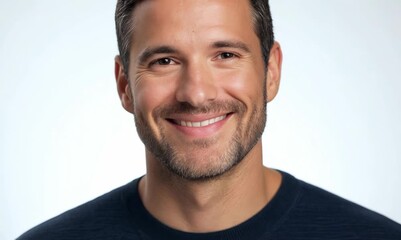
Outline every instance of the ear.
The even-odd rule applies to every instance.
[[[129,80],[125,73],[121,58],[120,56],[116,56],[115,59],[115,76],[117,87],[118,92],[122,105],[126,111],[131,112],[129,113],[134,113],[134,104],[131,89],[129,84]]]
[[[267,102],[268,102],[272,101],[275,97],[277,95],[280,83],[281,73],[282,57],[282,53],[280,45],[278,42],[275,42],[272,47],[270,51],[270,54],[268,64],[266,77],[267,77],[266,81],[267,81],[266,87],[267,95]]]

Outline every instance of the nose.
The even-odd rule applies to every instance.
[[[179,85],[176,91],[176,100],[180,102],[184,102],[188,103],[194,107],[200,107],[210,101],[214,100],[217,96],[217,90],[213,76],[211,68],[207,63],[189,63],[184,70],[180,80]]]

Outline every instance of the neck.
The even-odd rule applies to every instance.
[[[158,220],[171,227],[182,231],[191,232],[211,232],[226,229],[239,224],[250,218],[263,208],[271,199],[279,188],[281,178],[280,174],[275,171],[263,167],[262,160],[262,145],[260,140],[242,162],[223,176],[216,179],[204,181],[195,181],[185,180],[177,176],[167,173],[165,168],[160,166],[160,162],[151,155],[147,154],[147,163],[148,173],[141,181],[139,187],[140,196],[147,210]]]

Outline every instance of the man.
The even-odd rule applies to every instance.
[[[401,239],[401,226],[385,217],[296,179],[289,174],[264,167],[262,163],[262,146],[261,137],[266,123],[266,104],[274,98],[279,88],[282,56],[280,45],[274,41],[271,18],[267,1],[261,0],[159,0],[125,1],[119,0],[117,4],[116,23],[120,55],[116,57],[115,72],[118,91],[123,107],[134,116],[138,133],[146,148],[147,172],[145,176],[48,221],[22,235],[19,239]]]

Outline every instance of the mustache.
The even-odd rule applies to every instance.
[[[186,102],[179,102],[175,104],[164,105],[159,107],[154,110],[154,117],[156,116],[165,118],[174,114],[198,114],[213,113],[232,112],[243,113],[246,111],[246,107],[244,103],[237,101],[219,100],[221,101],[212,101],[206,104],[199,107],[196,107]]]

